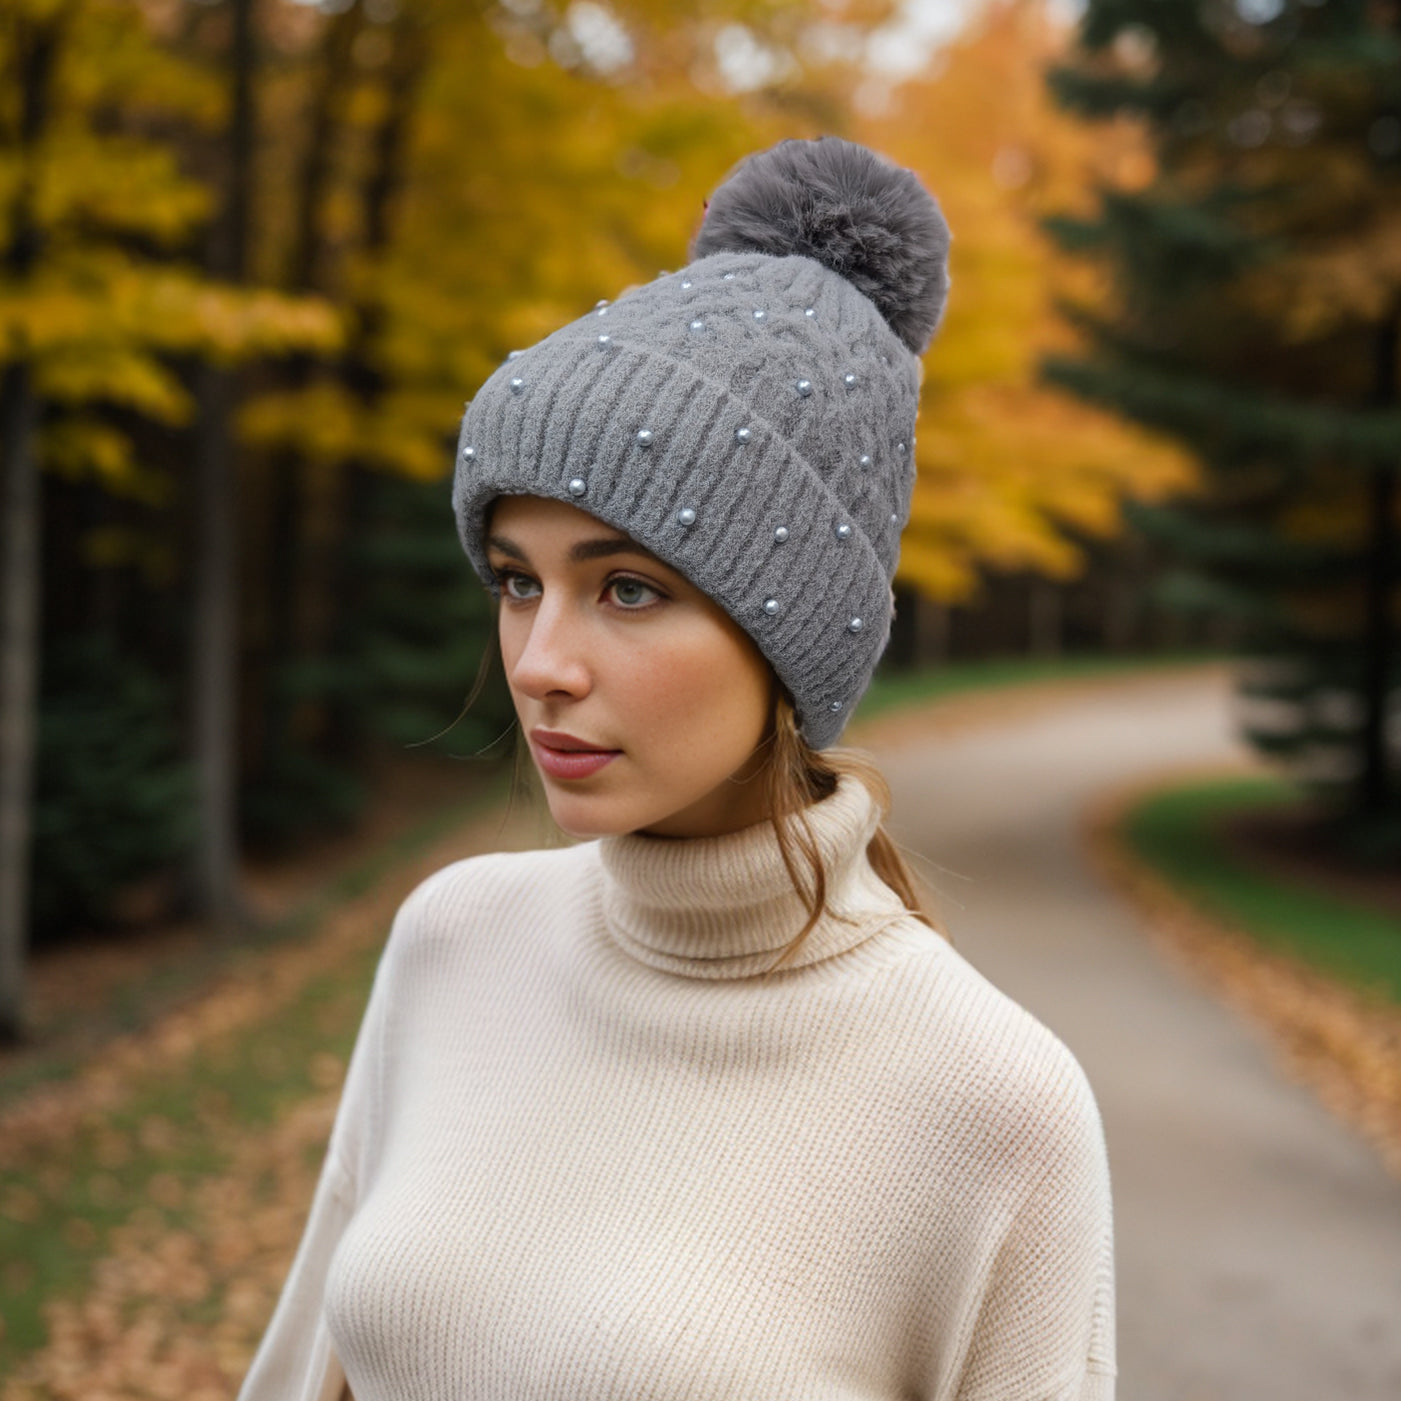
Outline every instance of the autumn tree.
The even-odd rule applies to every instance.
[[[207,187],[183,169],[177,131],[201,129],[217,116],[217,97],[201,73],[157,38],[139,6],[118,0],[11,0],[0,35],[0,129],[0,238],[6,263],[0,302],[0,359],[3,363],[0,434],[6,485],[3,668],[0,714],[4,743],[0,799],[0,1026],[13,1035],[20,1023],[22,955],[28,931],[29,817],[40,622],[41,473],[88,482],[117,497],[152,499],[168,491],[181,463],[149,461],[135,450],[131,427],[143,421],[171,430],[190,421],[194,401],[176,366],[176,358],[272,353],[300,343],[331,344],[337,328],[328,311],[273,297],[248,298],[209,278],[183,253],[210,208]]]
[[[1059,221],[1060,237],[1111,275],[1116,293],[1109,308],[1079,308],[1090,352],[1049,361],[1053,381],[1179,439],[1206,467],[1210,489],[1199,501],[1143,513],[1143,525],[1174,550],[1182,564],[1174,586],[1182,603],[1229,612],[1245,624],[1256,665],[1244,674],[1256,742],[1343,793],[1351,810],[1376,824],[1396,821],[1398,751],[1388,728],[1401,669],[1396,642],[1398,490],[1401,450],[1397,347],[1401,324],[1401,15],[1396,5],[1287,0],[1201,0],[1171,7],[1144,0],[1091,0],[1080,28],[1078,54],[1053,74],[1055,92],[1068,109],[1100,122],[1127,113],[1141,123],[1154,152],[1155,178],[1141,189],[1105,189],[1092,215]]]

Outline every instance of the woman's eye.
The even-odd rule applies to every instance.
[[[619,578],[610,582],[609,587],[619,605],[625,608],[635,610],[645,606],[650,606],[651,601],[661,597],[659,591],[640,580],[629,578]]]
[[[534,596],[531,591],[538,587],[533,579],[513,571],[502,570],[497,572],[498,584],[504,594],[511,599],[520,600]]]

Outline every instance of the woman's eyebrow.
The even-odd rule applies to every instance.
[[[581,562],[618,554],[635,554],[658,563],[657,557],[638,543],[625,537],[608,537],[576,542],[570,549],[569,556],[571,562]],[[488,545],[519,561],[529,564],[528,556],[522,547],[505,537],[493,534],[488,539]]]

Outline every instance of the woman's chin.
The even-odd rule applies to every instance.
[[[645,822],[650,814],[645,812],[639,814],[638,805],[615,793],[587,792],[578,784],[568,784],[546,778],[542,780],[552,819],[565,834],[578,840],[587,840],[634,831]]]
[[[589,840],[609,836],[637,833],[665,836],[687,836],[704,834],[690,829],[694,826],[689,808],[676,806],[657,795],[605,793],[592,794],[575,789],[560,791],[561,785],[545,781],[546,795],[553,821],[565,834],[578,840]]]
[[[755,803],[762,795],[748,784],[736,785],[721,778],[715,788],[683,784],[665,785],[626,781],[630,776],[610,766],[585,780],[555,778],[539,773],[554,824],[567,835],[579,841],[632,833],[672,838],[718,836],[762,821],[766,813]]]

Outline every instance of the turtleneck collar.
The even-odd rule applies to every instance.
[[[650,966],[681,975],[714,979],[749,977],[766,971],[805,923],[807,914],[786,867],[770,822],[766,821],[723,836],[679,839],[630,834],[601,838],[599,846],[604,879],[603,909],[610,933],[628,953]],[[797,968],[836,956],[859,945],[904,913],[902,901],[872,870],[865,851],[881,817],[871,792],[857,778],[843,774],[834,793],[804,811],[827,869],[827,911],[782,968]],[[800,873],[807,863],[799,854]]]

